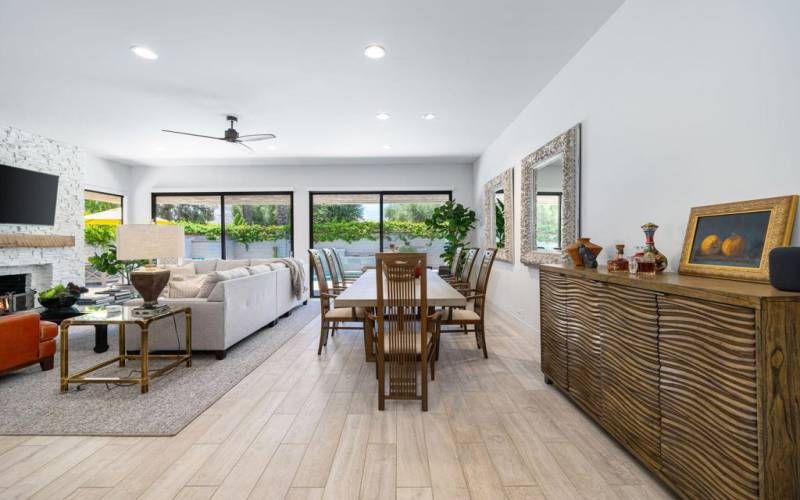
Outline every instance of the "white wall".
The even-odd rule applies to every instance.
[[[345,165],[339,164],[321,165],[185,167],[132,167],[134,186],[130,199],[130,222],[135,223],[147,223],[151,217],[151,192],[228,191],[294,191],[295,255],[306,261],[309,242],[309,191],[342,190],[452,190],[455,200],[468,206],[472,206],[472,169],[470,164],[431,164],[381,165]]]
[[[628,0],[486,151],[474,165],[476,206],[481,206],[483,184],[504,169],[515,166],[515,199],[520,200],[519,160],[576,123],[582,122],[582,233],[605,247],[604,259],[620,241],[632,247],[644,241],[640,226],[649,220],[661,225],[655,237],[657,247],[669,258],[672,271],[677,267],[690,207],[717,203],[800,193],[800,163],[795,146],[800,129],[800,41],[800,3],[795,0],[672,0]],[[496,263],[489,298],[494,307],[510,312],[538,332],[538,271],[519,263],[519,205],[515,214],[515,264]],[[795,228],[794,244],[800,243],[800,229]]]

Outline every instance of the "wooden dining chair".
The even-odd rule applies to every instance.
[[[347,288],[352,282],[351,280],[345,280],[338,264],[334,249],[330,248],[323,248],[322,251],[325,257],[331,278],[333,288],[338,292],[340,292]]]
[[[422,410],[428,411],[428,366],[431,371],[431,378],[435,377],[435,355],[439,334],[439,312],[428,315],[426,257],[425,253],[377,253],[376,258],[376,307],[374,315],[368,313],[367,329],[374,323],[377,332],[373,337],[376,345],[379,400],[379,410],[385,410],[385,399],[421,400]],[[389,390],[386,394],[387,382]]]
[[[454,252],[453,259],[448,269],[443,273],[444,267],[440,268],[440,275],[443,279],[447,279],[452,277],[456,277],[460,267],[463,247],[457,247]]]
[[[488,359],[488,353],[485,336],[486,294],[490,275],[497,251],[496,247],[483,250],[481,263],[478,272],[475,288],[468,288],[461,290],[466,296],[467,302],[473,305],[472,309],[451,307],[446,308],[441,319],[441,326],[460,326],[465,332],[474,331],[478,348],[482,348],[484,357]],[[437,351],[434,357],[438,357],[438,344]]]
[[[363,322],[366,316],[366,309],[357,307],[335,308],[335,302],[336,292],[329,288],[325,274],[320,251],[316,249],[309,249],[309,259],[314,273],[316,273],[319,290],[321,309],[321,325],[318,352],[320,356],[323,346],[327,345],[328,336],[334,336],[338,330],[353,330],[364,331]],[[343,326],[343,324],[356,323],[363,326]]]
[[[478,248],[469,248],[466,253],[462,267],[458,276],[450,279],[445,279],[445,281],[455,288],[460,290],[469,289],[471,285],[470,278],[479,250]]]

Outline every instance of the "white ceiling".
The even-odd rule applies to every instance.
[[[87,148],[102,156],[153,165],[296,161],[300,159],[385,158],[475,159],[597,30],[624,0],[379,0],[367,1],[345,0],[139,0],[135,1],[81,0],[0,0],[0,122]],[[275,132],[276,141],[254,143],[255,155],[233,144],[161,133],[162,127],[218,136],[226,129],[225,114],[238,114],[240,134]],[[161,56],[156,62],[136,58],[128,49],[133,44],[148,45]],[[363,56],[363,48],[374,41],[386,47],[388,54],[383,60],[369,60]],[[378,121],[375,114],[384,111],[391,114],[391,120]],[[429,111],[438,119],[426,122],[419,117]]]

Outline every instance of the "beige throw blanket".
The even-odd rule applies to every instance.
[[[289,268],[293,292],[297,300],[301,300],[308,288],[304,268],[302,262],[293,258],[274,258],[276,259],[269,259],[274,262],[279,262],[284,264]]]

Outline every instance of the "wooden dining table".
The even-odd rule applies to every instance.
[[[336,307],[358,307],[373,309],[377,306],[377,283],[374,269],[369,269],[333,300]],[[429,308],[438,307],[465,307],[467,303],[465,296],[440,277],[435,271],[427,269],[427,304]],[[365,353],[367,361],[374,361],[374,354],[371,343],[367,337],[367,331],[365,327]],[[419,297],[419,280],[417,280],[417,290],[416,297]],[[384,286],[384,298],[387,290]]]

